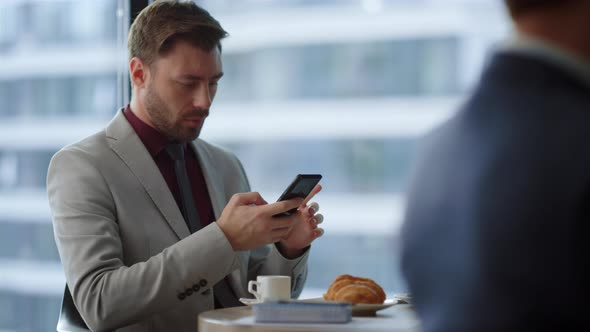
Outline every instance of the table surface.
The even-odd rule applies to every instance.
[[[307,331],[343,331],[350,332],[354,331],[373,332],[381,331],[396,332],[415,332],[420,331],[420,325],[414,311],[410,305],[404,304],[398,304],[388,308],[377,312],[377,316],[373,317],[353,317],[351,322],[344,324],[300,324],[255,323],[251,307],[239,307],[207,311],[199,315],[199,332],[225,332],[246,331],[250,332],[259,331],[266,332],[275,331],[279,331],[283,332],[292,331],[302,332]]]

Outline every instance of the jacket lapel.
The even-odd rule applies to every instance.
[[[122,110],[119,110],[114,118],[109,124],[106,129],[106,135],[109,140],[109,144],[111,148],[123,161],[131,170],[135,175],[165,219],[177,236],[182,239],[190,235],[190,232],[176,203],[173,196],[153,159],[133,129],[124,116]]]

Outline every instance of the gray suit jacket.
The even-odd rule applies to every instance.
[[[47,185],[56,242],[74,302],[89,327],[97,331],[118,329],[122,331],[197,331],[197,314],[214,308],[213,285],[228,275],[230,284],[238,297],[251,297],[247,292],[247,282],[259,275],[291,275],[294,298],[301,292],[306,277],[308,252],[298,259],[286,260],[272,244],[251,251],[235,252],[216,222],[191,235],[176,203],[156,164],[120,110],[106,129],[61,150],[53,158],[49,167]],[[231,153],[198,139],[193,146],[198,155],[211,199],[215,217],[219,217],[224,207],[233,194],[250,191],[249,183],[238,159]]]

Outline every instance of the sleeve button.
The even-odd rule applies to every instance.
[[[198,292],[199,291],[201,287],[197,284],[193,285],[192,289],[194,292]]]
[[[205,287],[207,285],[207,281],[205,279],[201,279],[199,282],[199,284],[201,287]]]
[[[183,293],[179,293],[181,294],[178,294],[178,299],[180,300],[184,300],[186,297],[187,296]]]
[[[192,288],[187,288],[185,292],[186,295],[189,296],[193,294],[193,292]]]

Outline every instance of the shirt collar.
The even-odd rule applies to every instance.
[[[170,142],[164,135],[144,122],[138,117],[134,114],[129,105],[128,104],[124,111],[124,115],[137,134],[144,145],[152,157],[155,157],[161,153]]]
[[[547,41],[532,37],[523,34],[519,34],[501,46],[498,51],[503,52],[523,54],[543,59],[556,65],[582,81],[590,88],[590,62],[562,48]]]

